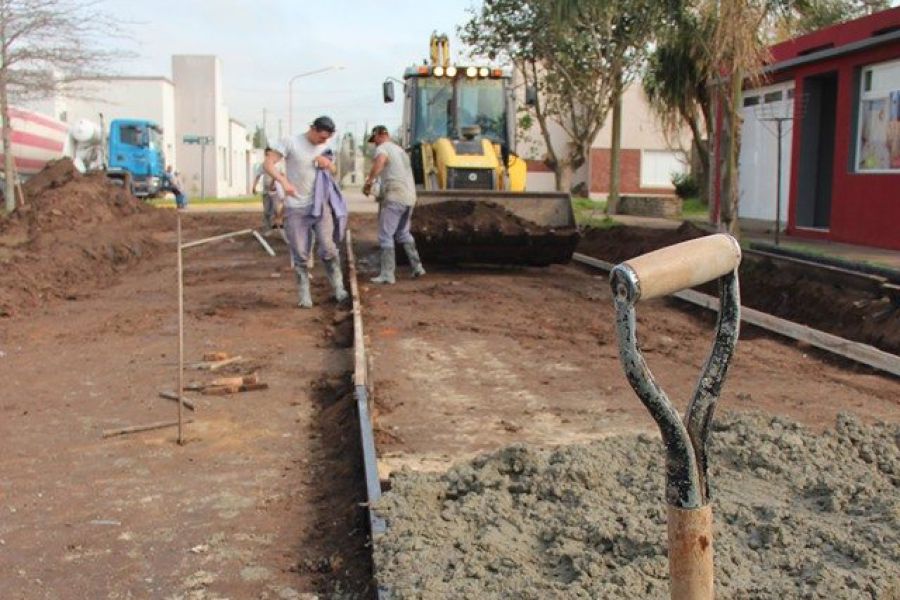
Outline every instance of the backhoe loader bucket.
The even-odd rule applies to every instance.
[[[541,265],[569,262],[579,240],[569,193],[535,193],[458,190],[420,191],[413,215],[412,230],[422,257],[426,262]]]

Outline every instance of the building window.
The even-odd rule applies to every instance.
[[[683,153],[666,150],[643,150],[641,153],[640,184],[642,188],[673,188],[672,180],[674,175],[688,173],[688,163]]]
[[[861,73],[860,82],[859,120],[857,129],[856,152],[856,171],[868,173],[900,172],[900,60],[865,67]]]

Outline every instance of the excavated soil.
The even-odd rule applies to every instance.
[[[396,598],[668,598],[665,510],[663,499],[664,454],[657,437],[637,434],[551,450],[515,445],[458,465],[441,474],[423,474],[406,470],[396,473],[376,510],[389,521],[387,532],[375,547],[377,576]],[[896,423],[867,425],[845,414],[838,417],[836,427],[822,434],[779,417],[748,414],[721,416],[714,425],[711,443],[711,475],[715,521],[715,558],[717,598],[900,598],[900,427]]]
[[[50,299],[74,299],[111,284],[127,268],[158,253],[162,246],[162,237],[174,229],[174,215],[171,211],[157,210],[143,203],[121,187],[113,184],[101,174],[80,175],[68,158],[52,163],[23,186],[26,203],[8,217],[0,217],[0,317],[26,313]]]
[[[543,226],[517,216],[498,204],[482,201],[451,201],[420,206],[415,209],[412,228],[422,258],[427,261],[445,263],[490,263],[543,265],[568,262],[578,241],[578,232],[576,228],[555,228]]]
[[[856,287],[841,279],[829,280],[819,270],[745,253],[740,269],[741,299],[743,305],[852,340],[872,345],[888,352],[900,354],[900,307],[876,287]],[[677,230],[668,230],[619,226],[607,229],[589,229],[583,232],[577,251],[611,262],[617,263],[664,246],[707,235],[704,231],[686,221]],[[715,286],[706,286],[703,291],[716,295]]]

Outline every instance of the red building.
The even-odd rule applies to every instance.
[[[782,142],[785,153],[782,163],[787,230],[790,235],[900,250],[900,7],[814,32],[771,47],[772,60],[766,71],[768,79],[762,88],[744,90],[744,124],[740,172],[741,187],[750,189],[749,196],[742,192],[741,205],[746,200],[749,212],[768,202],[768,213],[774,221],[774,161],[769,157],[772,149],[753,147],[766,142],[764,136],[753,137],[754,122],[773,131],[779,117],[787,127]],[[767,102],[786,104],[787,115],[772,117],[765,109]],[[740,217],[755,217],[739,210]],[[754,170],[765,164],[765,172]],[[713,200],[720,199],[716,189]]]

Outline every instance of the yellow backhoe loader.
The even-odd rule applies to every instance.
[[[526,191],[527,163],[515,153],[516,123],[515,97],[510,71],[497,67],[451,64],[448,37],[432,34],[430,42],[430,62],[406,68],[403,77],[404,103],[400,143],[409,152],[418,192],[418,202],[413,221],[420,250],[426,259],[455,262],[546,264],[570,260],[578,239],[569,193],[532,193]],[[394,83],[388,79],[383,85],[384,102],[394,102]],[[427,230],[416,229],[423,221]]]

